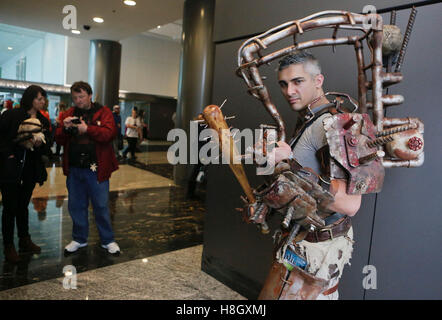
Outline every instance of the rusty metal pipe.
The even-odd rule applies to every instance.
[[[356,56],[358,71],[358,96],[359,110],[362,114],[367,112],[367,89],[365,85],[366,81],[366,75],[364,70],[363,69],[364,63],[363,48],[361,43],[359,40],[355,41],[354,47],[356,52]]]
[[[424,161],[424,153],[421,153],[418,157],[417,159],[411,160],[390,160],[382,159],[382,163],[385,168],[404,167],[410,168],[413,167],[418,167],[423,165]]]
[[[382,73],[382,80],[385,86],[386,82],[388,84],[394,84],[398,83],[403,80],[403,76],[402,74],[398,72],[393,72],[395,73]]]
[[[418,118],[414,118],[408,117],[406,118],[384,118],[383,121],[383,125],[387,127],[400,126],[410,124],[414,124],[418,131],[419,132],[423,134],[424,132],[424,125],[422,121]]]
[[[383,88],[385,88],[391,85],[396,84],[402,81],[403,79],[403,77],[401,73],[384,73],[380,74],[382,75]],[[364,86],[368,89],[372,89],[372,83],[371,81],[367,81]]]
[[[278,127],[278,139],[284,141],[286,140],[285,125],[275,105],[271,102],[269,94],[267,88],[263,85],[261,76],[260,76],[257,65],[250,68],[250,73],[252,78],[256,85],[256,86],[260,86],[260,89],[257,89],[257,93],[259,96],[265,107],[269,113],[275,121]]]
[[[297,50],[302,50],[315,47],[334,45],[344,45],[353,44],[358,38],[355,36],[350,36],[348,37],[343,37],[335,39],[330,38],[326,39],[321,39],[303,42],[297,44],[280,50],[268,55],[264,56],[256,61],[257,66],[261,66],[279,58],[289,54]]]
[[[289,36],[291,36],[299,30],[295,22],[302,22],[298,25],[302,26],[303,33],[310,29],[314,29],[322,27],[332,26],[344,24],[348,24],[348,12],[344,11],[325,11],[317,14],[316,16],[332,14],[339,14],[342,16],[335,16],[315,19],[311,20],[309,17],[283,24],[283,26],[287,26],[285,29],[272,33],[273,32],[280,29],[277,27],[246,41],[240,48],[238,56],[238,64],[241,65],[241,56],[244,57],[249,54],[254,54],[262,47],[256,43],[247,44],[259,38],[263,44],[267,47],[273,43]],[[355,22],[355,23],[362,24],[366,21],[368,15],[375,23],[374,29],[382,31],[382,19],[378,14],[366,15],[362,15],[351,13]]]
[[[381,98],[384,107],[385,107],[402,104],[404,101],[404,97],[401,95],[383,95]]]

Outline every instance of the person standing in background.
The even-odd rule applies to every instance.
[[[8,110],[11,110],[13,107],[13,102],[11,100],[6,100],[4,103],[2,111],[1,109],[1,114],[2,114]]]
[[[53,158],[53,154],[51,148],[53,144],[54,138],[52,127],[51,125],[49,127],[49,131],[48,140],[46,141],[48,148],[48,154],[47,156],[52,159]],[[43,107],[39,112],[48,120],[49,124],[51,124],[51,122],[49,113],[48,111],[49,101],[46,96],[45,98],[45,102]]]
[[[63,114],[67,109],[67,105],[62,102],[60,102],[57,109],[58,113],[56,116],[55,120],[56,124],[55,128],[59,127],[57,126],[62,126],[61,120],[63,116]],[[62,146],[55,141],[55,142],[56,144],[56,152],[55,154],[58,158],[60,155],[61,148]],[[54,140],[55,140],[55,136],[54,135]]]
[[[49,114],[48,109],[49,102],[47,98],[45,98],[45,102],[43,108],[38,111],[42,114],[42,115],[46,117],[46,118],[50,123],[50,118]]]
[[[132,111],[132,115],[127,118],[125,122],[126,128],[126,135],[128,143],[128,144],[127,148],[123,151],[123,158],[125,159],[127,158],[127,154],[130,150],[131,156],[131,160],[136,160],[135,152],[136,152],[137,141],[139,136],[139,132],[141,127],[141,124],[139,119],[137,116],[137,112],[134,108]]]
[[[121,131],[121,123],[120,106],[118,105],[114,105],[113,108],[113,115],[116,126],[117,131],[117,135],[113,141],[113,146],[115,154],[117,158],[117,159],[121,159],[122,157],[120,154],[119,150],[123,149],[122,148],[123,143],[123,139]]]
[[[147,139],[147,125],[146,125],[144,120],[145,116],[145,112],[144,110],[140,110],[138,113],[138,118],[140,121],[141,127],[140,125],[139,132],[139,139],[137,143],[137,152],[141,152],[140,146],[142,142],[146,139]]]

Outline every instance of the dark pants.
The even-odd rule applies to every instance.
[[[196,180],[202,166],[202,164],[201,163],[197,163],[199,164],[194,165],[189,180],[188,179],[187,197],[193,197],[195,194],[197,182]]]
[[[129,151],[130,151],[132,159],[135,159],[135,154],[137,142],[138,139],[136,138],[127,137],[128,144],[127,148],[123,151],[123,155],[126,156]]]
[[[35,185],[35,183],[24,181],[23,184],[3,184],[1,188],[3,208],[2,221],[2,232],[4,245],[13,244],[14,236],[14,229],[15,223],[17,224],[18,236],[19,238],[23,238],[29,236],[28,215],[29,217],[28,207]]]
[[[56,144],[56,155],[58,155],[59,157],[61,149],[62,145]]]

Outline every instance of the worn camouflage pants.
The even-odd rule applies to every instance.
[[[306,271],[315,276],[329,281],[329,285],[326,289],[334,287],[338,282],[342,274],[345,265],[350,263],[350,261],[353,249],[353,230],[351,227],[346,236],[341,236],[334,239],[321,242],[314,243],[303,240],[297,244],[307,260],[308,268]],[[320,294],[317,298],[317,300],[337,300],[339,296],[337,289],[334,293],[327,295]]]

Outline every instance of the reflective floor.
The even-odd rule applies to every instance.
[[[158,255],[181,249],[202,245],[203,228],[205,209],[203,188],[197,188],[197,199],[186,199],[183,188],[176,186],[171,179],[173,174],[173,167],[167,163],[166,154],[167,146],[161,145],[154,148],[142,146],[142,152],[137,154],[137,161],[121,161],[119,170],[113,174],[110,183],[110,209],[115,238],[122,251],[120,256],[114,257],[100,247],[100,243],[91,208],[89,218],[89,235],[88,246],[69,256],[64,256],[64,248],[71,240],[72,222],[67,209],[67,191],[65,185],[65,178],[62,174],[58,161],[53,161],[48,169],[49,178],[43,187],[36,187],[29,207],[29,224],[32,240],[43,249],[40,255],[21,256],[23,261],[15,265],[4,262],[3,250],[0,250],[0,259],[2,266],[0,277],[0,291],[61,277],[65,266],[73,265],[78,273]],[[17,248],[18,241],[16,237],[15,243]],[[2,207],[0,201],[0,212]]]
[[[0,291],[0,300],[133,300],[245,300],[245,298],[202,271],[201,268],[202,244],[183,249],[172,251],[146,258],[133,260],[88,271],[74,274],[70,268],[66,269],[66,276],[55,279],[43,281],[11,289]]]

